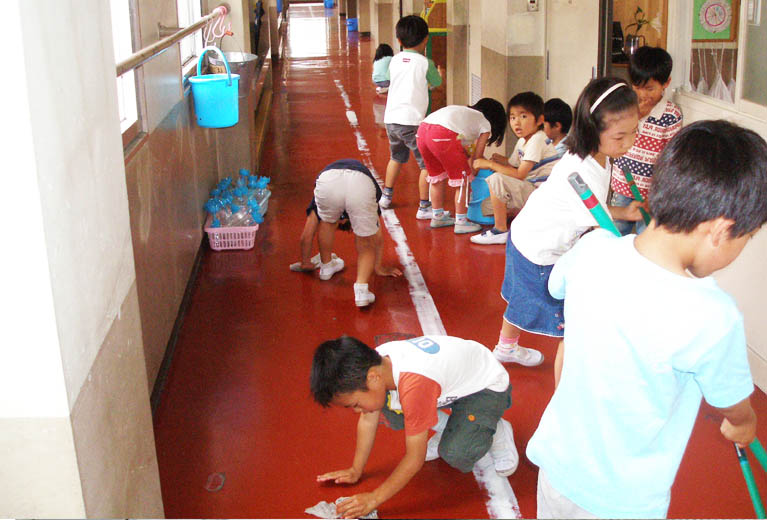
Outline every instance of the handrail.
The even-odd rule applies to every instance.
[[[196,31],[213,19],[219,16],[225,16],[229,10],[227,4],[223,4],[213,9],[210,13],[191,25],[178,31],[173,34],[150,45],[133,54],[117,64],[116,69],[116,73],[117,77],[139,66],[165,51],[170,46]]]

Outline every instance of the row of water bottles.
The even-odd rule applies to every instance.
[[[250,226],[261,223],[268,207],[268,202],[271,192],[267,186],[271,178],[250,174],[248,169],[241,169],[235,181],[230,177],[223,178],[211,192],[211,197],[205,202],[204,209],[212,216],[211,227],[233,227]]]

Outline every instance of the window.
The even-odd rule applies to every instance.
[[[686,7],[690,12],[692,34],[689,58],[690,63],[686,88],[689,92],[699,94],[710,100],[722,101],[737,111],[762,119],[767,119],[767,77],[764,73],[767,62],[763,51],[767,36],[760,0],[687,0]]]
[[[184,28],[194,23],[202,17],[201,4],[201,0],[177,0],[178,18],[179,27]],[[202,31],[196,31],[196,32],[184,38],[180,43],[180,54],[182,66],[193,58],[199,55],[203,47],[202,38]]]
[[[113,44],[116,64],[130,56],[133,52],[131,29],[131,19],[130,0],[111,0],[111,10],[113,37]],[[132,69],[116,79],[121,130],[124,136],[132,129],[134,130],[129,140],[135,137],[137,127],[138,117],[135,73]]]

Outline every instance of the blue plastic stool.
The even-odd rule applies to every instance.
[[[492,170],[486,169],[477,170],[477,174],[471,185],[471,199],[468,206],[467,218],[471,221],[485,225],[494,225],[494,216],[483,216],[481,208],[482,202],[490,196],[489,188],[485,179],[494,173]]]

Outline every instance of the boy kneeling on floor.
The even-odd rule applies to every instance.
[[[511,426],[502,416],[511,403],[511,389],[508,373],[487,348],[476,342],[448,336],[428,336],[386,343],[373,349],[353,337],[343,336],[320,344],[315,353],[311,377],[311,389],[314,399],[324,407],[334,405],[346,407],[360,414],[354,459],[351,467],[319,475],[316,481],[349,484],[359,481],[371,451],[381,413],[392,429],[405,429],[405,455],[389,477],[372,492],[357,494],[338,505],[338,514],[345,518],[364,516],[401,490],[420,469],[425,461],[441,458],[461,472],[470,472],[479,460],[489,456],[499,475],[508,476],[516,470],[518,459]],[[444,407],[452,408],[450,416],[438,410]],[[438,432],[428,440],[429,428]]]

